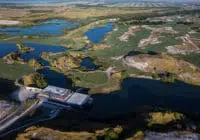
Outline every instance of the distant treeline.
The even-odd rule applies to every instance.
[[[159,17],[166,16],[181,15],[194,15],[198,13],[199,14],[200,14],[200,10],[199,9],[191,10],[184,10],[180,9],[182,10],[176,10],[169,12],[161,12],[163,13],[158,12],[146,13],[135,15],[131,14],[133,15],[126,15],[120,16],[120,21],[123,22],[129,21],[131,20],[135,21],[133,20],[146,20],[148,18]]]
[[[166,23],[167,22],[159,21],[155,21],[141,20],[131,20],[133,21],[124,22],[120,22],[123,24],[124,23],[130,25],[134,24],[135,25],[161,25]]]
[[[188,22],[184,21],[181,21],[177,22],[177,24],[190,25],[194,24],[194,22]]]

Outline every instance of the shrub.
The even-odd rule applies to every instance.
[[[119,139],[121,134],[123,130],[124,129],[120,126],[118,126],[114,128],[105,128],[104,131],[104,135],[105,133],[104,138],[106,140],[118,140]]]
[[[38,69],[42,67],[42,66],[38,61],[34,59],[30,59],[28,62],[28,65],[36,69]]]
[[[148,124],[148,126],[151,126],[155,124],[164,125],[169,123],[172,122],[179,120],[180,120],[184,119],[184,115],[180,113],[174,112],[153,112],[148,114],[150,115],[149,116],[147,120]]]
[[[23,81],[24,85],[34,87],[41,88],[45,88],[47,85],[47,83],[43,75],[39,73],[35,72],[33,73],[32,73],[28,75],[23,76]]]
[[[174,83],[176,78],[176,74],[172,73],[166,73],[166,75],[165,73],[163,77],[161,77],[161,79],[162,81],[168,83]]]
[[[158,80],[159,79],[159,75],[157,73],[153,73],[152,76],[152,77],[154,80]]]

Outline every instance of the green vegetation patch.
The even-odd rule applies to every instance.
[[[153,51],[158,53],[165,52],[166,52],[166,47],[176,45],[180,45],[182,44],[182,40],[181,39],[177,39],[175,38],[179,36],[178,35],[166,34],[161,34],[161,36],[164,36],[160,38],[161,43],[156,44],[152,45],[150,45],[146,46],[144,50],[147,52],[149,51]]]
[[[173,122],[184,119],[184,115],[180,113],[174,112],[151,112],[153,113],[149,113],[149,118],[147,119],[148,125],[148,126],[157,125],[165,125],[171,122]]]
[[[200,61],[199,57],[200,59],[200,54],[198,53],[191,53],[193,54],[185,55],[177,55],[176,57],[180,59],[182,59],[191,63],[195,65],[200,68]]]
[[[35,87],[39,88],[43,88],[47,87],[47,83],[43,75],[39,73],[35,72],[32,73],[28,75],[24,75],[22,81],[23,79],[23,84],[26,86]]]
[[[33,71],[33,69],[27,65],[25,64],[13,64],[11,65],[5,64],[3,60],[1,58],[0,61],[0,77],[6,79],[13,80]]]
[[[78,73],[73,73],[73,77],[72,78],[76,85],[78,86],[91,88],[92,87],[104,84],[108,81],[108,77],[107,77],[106,73],[102,72],[91,72],[85,73],[79,72],[81,73],[76,72]]]
[[[42,67],[42,63],[41,65],[40,62],[35,59],[31,59],[28,61],[28,65],[33,68],[38,69],[40,69]]]
[[[111,58],[109,57],[114,57],[128,54],[130,51],[137,50],[138,48],[137,46],[141,39],[147,38],[150,34],[150,31],[145,29],[142,29],[142,30],[135,33],[135,36],[130,37],[128,41],[126,42],[120,41],[119,38],[122,34],[127,31],[129,26],[123,25],[116,25],[118,31],[113,31],[108,35],[107,36],[103,43],[106,43],[104,44],[112,46],[111,48],[107,48],[103,50],[97,50],[94,52],[92,52],[92,55],[94,55],[98,57],[107,60]]]

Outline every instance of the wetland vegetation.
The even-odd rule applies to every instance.
[[[199,8],[193,8],[189,6],[185,10],[182,6],[154,7],[155,3],[148,7],[139,7],[108,5],[87,6],[83,5],[51,6],[34,6],[21,8],[19,7],[0,7],[0,20],[8,23],[6,26],[0,22],[0,78],[13,81],[18,78],[23,77],[22,83],[27,86],[31,86],[43,88],[49,85],[72,89],[91,94],[94,99],[94,108],[88,112],[76,112],[61,113],[49,126],[48,122],[39,124],[40,127],[30,127],[23,133],[17,136],[17,139],[36,139],[45,138],[47,133],[53,139],[61,139],[64,137],[71,139],[104,139],[108,140],[121,139],[143,139],[149,131],[182,131],[188,129],[189,132],[199,133],[199,117],[200,81],[200,36],[199,32],[200,24],[200,13]],[[195,129],[191,126],[194,122]],[[61,131],[55,131],[52,129],[58,129]]]

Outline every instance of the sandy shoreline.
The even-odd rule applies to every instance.
[[[21,23],[19,21],[7,20],[0,20],[0,25],[17,25]]]

